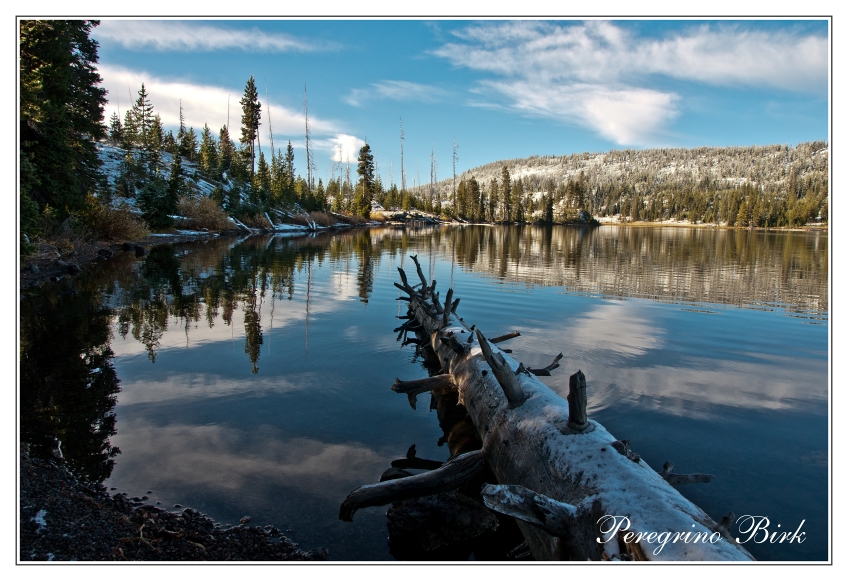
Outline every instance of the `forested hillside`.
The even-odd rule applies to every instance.
[[[586,153],[563,156],[539,156],[495,162],[466,171],[457,177],[457,212],[459,216],[475,219],[533,220],[551,218],[557,221],[567,219],[580,207],[597,217],[616,217],[623,221],[683,220],[737,226],[788,226],[828,220],[828,143],[818,141],[794,146],[779,145],[740,147],[715,147],[610,151],[606,153]],[[446,200],[452,200],[453,178],[416,190],[425,198],[432,192]]]

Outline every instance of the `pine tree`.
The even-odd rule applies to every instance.
[[[261,105],[258,100],[258,93],[255,84],[254,78],[252,74],[246,84],[244,95],[240,101],[242,108],[242,129],[240,141],[244,146],[249,148],[249,172],[252,177],[254,171],[255,151],[255,142],[257,138],[261,115]]]
[[[511,221],[512,217],[511,179],[508,169],[505,164],[502,168],[501,177],[501,182],[500,191],[503,211],[502,218],[505,221]]]
[[[218,145],[219,159],[218,169],[221,175],[226,174],[231,168],[234,156],[234,151],[233,144],[230,137],[227,126],[225,125],[219,131]]]
[[[520,179],[513,184],[511,191],[512,221],[519,222],[523,222],[525,217],[524,204],[524,194],[523,181]]]
[[[497,179],[492,178],[489,188],[488,200],[487,217],[488,221],[495,222],[497,218],[497,212],[499,195]]]
[[[257,200],[263,207],[267,206],[270,199],[271,185],[271,175],[270,168],[265,159],[264,152],[260,151],[257,166],[257,170],[254,176],[252,186],[256,193]]]
[[[357,172],[359,176],[359,185],[361,185],[361,190],[357,192],[354,211],[358,214],[366,218],[370,218],[371,202],[373,198],[374,184],[374,160],[370,145],[366,143],[359,151]]]
[[[149,153],[150,157],[149,161],[149,165],[153,172],[158,171],[162,162],[162,152],[164,148],[164,142],[165,138],[164,129],[161,121],[160,114],[153,115],[153,121],[150,130],[150,135],[148,141]]]
[[[177,154],[178,150],[178,146],[175,138],[172,131],[170,129],[165,136],[163,142],[163,150],[173,155]]]
[[[200,146],[198,160],[198,166],[201,172],[208,176],[214,176],[217,171],[218,159],[216,143],[207,124],[205,124],[202,133],[201,131]]]
[[[114,112],[110,118],[109,135],[109,144],[116,147],[122,142],[122,124],[117,112]]]
[[[197,158],[198,145],[197,136],[192,126],[188,131],[182,131],[182,137],[179,144],[179,154],[188,160],[194,162]]]
[[[553,204],[555,192],[554,184],[552,180],[548,180],[547,188],[547,192],[545,196],[544,221],[548,224],[553,224],[554,215]]]
[[[106,100],[106,90],[99,86],[102,80],[96,68],[98,60],[98,43],[90,38],[90,32],[100,22],[89,20],[21,20],[19,29],[20,127],[21,192],[35,200],[41,208],[48,204],[57,210],[59,219],[83,207],[87,195],[96,191],[103,182],[96,142],[106,136],[103,110]]]

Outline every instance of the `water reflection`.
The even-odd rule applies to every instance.
[[[557,227],[519,226],[511,228],[475,227],[453,228],[433,236],[440,254],[454,259],[466,269],[532,285],[562,287],[571,292],[618,297],[642,297],[662,300],[726,304],[745,307],[782,307],[788,311],[818,316],[827,312],[828,298],[827,234],[823,233],[726,230],[699,228],[605,226],[597,229]]]
[[[332,559],[388,559],[384,509],[362,510],[353,526],[337,521],[339,503],[355,486],[377,480],[388,464],[416,443],[420,456],[444,461],[448,455],[437,420],[422,404],[415,411],[388,390],[394,379],[425,376],[410,347],[402,348],[391,332],[404,308],[393,285],[399,265],[413,273],[409,255],[418,254],[426,275],[456,289],[464,319],[495,335],[518,328],[523,334],[509,345],[527,366],[543,367],[562,350],[562,372],[544,380],[554,390],[565,395],[569,373],[583,369],[590,387],[589,413],[619,437],[632,439],[635,449],[655,467],[672,458],[683,471],[716,473],[714,484],[684,492],[716,518],[730,510],[808,521],[811,542],[786,554],[760,548],[760,558],[820,558],[827,525],[827,328],[827,317],[827,236],[822,234],[613,227],[598,228],[464,226],[432,229],[371,229],[294,239],[258,237],[156,247],[142,260],[128,252],[85,274],[71,287],[53,286],[21,302],[21,438],[61,438],[65,455],[77,470],[136,495],[154,489],[151,500],[192,506],[222,521],[235,522],[247,514],[264,523],[293,528],[296,542],[329,548]],[[773,501],[761,498],[767,488]]]
[[[56,437],[61,443],[61,451],[72,469],[86,480],[98,482],[108,478],[112,471],[115,457],[120,451],[109,439],[116,434],[116,418],[114,410],[120,390],[119,381],[113,366],[113,354],[109,346],[110,338],[111,311],[101,305],[99,295],[83,288],[73,290],[62,285],[49,288],[35,300],[21,301],[20,383],[20,419],[21,441],[34,443],[36,453],[47,454],[53,449],[48,440]]]

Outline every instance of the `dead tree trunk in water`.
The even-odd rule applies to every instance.
[[[442,367],[441,376],[412,382],[396,381],[393,390],[407,394],[414,406],[414,397],[425,389],[456,389],[483,444],[482,456],[499,483],[483,490],[485,504],[496,511],[515,517],[536,560],[587,560],[612,559],[753,561],[747,550],[731,541],[725,523],[722,527],[668,483],[709,481],[708,475],[672,476],[670,465],[661,476],[629,449],[628,441],[619,441],[602,426],[586,417],[586,379],[579,370],[571,378],[568,402],[540,382],[535,375],[487,340],[482,332],[456,318],[450,288],[443,308],[434,287],[425,278],[414,256],[421,287],[418,291],[410,287],[403,269],[398,287],[408,295],[409,312],[420,327],[419,341],[431,347]],[[402,480],[372,486],[403,488]],[[558,367],[559,357],[543,372]]]

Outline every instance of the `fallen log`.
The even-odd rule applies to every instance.
[[[409,311],[422,328],[418,335],[429,344],[442,366],[442,374],[449,374],[483,444],[483,457],[500,485],[520,485],[545,505],[546,500],[575,508],[574,518],[564,519],[567,532],[546,530],[533,522],[521,519],[518,524],[536,560],[585,559],[601,560],[603,554],[659,560],[754,560],[747,550],[727,539],[723,528],[670,485],[668,481],[598,423],[586,417],[586,380],[579,370],[571,377],[568,401],[551,391],[530,372],[485,338],[480,329],[475,329],[477,342],[459,341],[458,337],[470,331],[463,321],[455,317],[449,302],[443,309],[434,291],[435,281],[430,286],[415,259],[423,289],[410,294]],[[666,538],[677,533],[674,542]],[[689,542],[694,535],[699,542]]]
[[[457,456],[438,468],[424,473],[363,486],[350,493],[340,507],[339,520],[351,521],[356,511],[364,507],[379,506],[399,501],[453,490],[469,480],[484,468],[483,452],[478,450]]]

